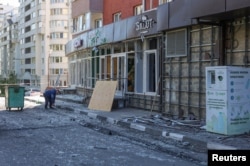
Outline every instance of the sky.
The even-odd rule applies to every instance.
[[[20,0],[0,0],[0,4],[6,5],[9,4],[11,6],[18,7],[19,6],[19,2],[18,1]]]

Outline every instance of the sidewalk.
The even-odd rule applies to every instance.
[[[56,101],[56,107],[66,109],[71,111],[80,110],[80,114],[83,114],[90,117],[94,119],[98,119],[110,123],[137,130],[148,133],[154,135],[164,137],[167,139],[172,139],[181,142],[185,145],[186,144],[191,145],[204,151],[208,149],[230,149],[234,150],[241,149],[250,149],[250,134],[247,134],[235,136],[227,136],[214,133],[207,132],[201,124],[201,121],[179,121],[168,118],[163,116],[159,113],[152,112],[139,109],[131,108],[122,108],[113,110],[110,112],[94,110],[89,110],[82,102],[82,97],[77,95],[58,95]],[[32,101],[40,103],[44,103],[44,97],[32,96],[34,97],[25,97],[26,100]]]

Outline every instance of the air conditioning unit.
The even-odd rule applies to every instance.
[[[69,4],[70,3],[66,2],[66,6],[69,6]]]
[[[66,26],[63,28],[67,29],[69,27]]]

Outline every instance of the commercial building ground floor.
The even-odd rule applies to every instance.
[[[164,11],[167,6],[169,10],[168,4],[162,6],[155,10],[144,13],[140,16],[136,16],[86,33],[74,39],[67,44],[66,52],[69,59],[69,81],[72,87],[76,87],[78,93],[84,95],[91,96],[97,80],[118,80],[116,95],[125,98],[127,106],[145,109],[160,112],[181,118],[200,119],[205,119],[206,115],[206,79],[205,68],[209,66],[238,66],[249,67],[250,63],[250,24],[249,13],[242,15],[230,15],[230,18],[221,17],[228,12],[219,13],[212,16],[203,16],[207,21],[200,21],[200,19],[179,25],[171,24],[171,14],[168,18],[168,22],[164,23]]]

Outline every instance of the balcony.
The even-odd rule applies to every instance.
[[[40,34],[45,34],[45,27],[41,27],[37,28],[37,33]]]

